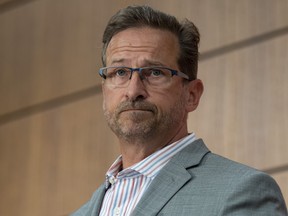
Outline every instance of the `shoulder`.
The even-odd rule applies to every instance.
[[[232,178],[236,178],[253,175],[263,175],[270,178],[268,175],[256,169],[229,159],[219,155],[211,152],[206,146],[202,139],[198,139],[189,145],[176,155],[171,161],[172,163],[176,163],[184,167],[189,171],[190,170],[194,172],[200,172],[204,175],[212,175],[216,178],[225,176],[229,179]]]
[[[203,156],[198,166],[191,167],[187,167],[187,171],[193,176],[198,178],[202,178],[202,180],[214,185],[222,186],[228,191],[233,189],[234,192],[238,187],[240,191],[244,188],[253,190],[254,192],[257,188],[260,191],[265,189],[266,190],[260,193],[264,194],[266,192],[280,191],[280,190],[275,180],[268,174],[254,168],[218,155],[210,152],[209,152]]]
[[[221,198],[223,203],[221,210],[221,215],[275,215],[287,215],[287,210],[284,198],[278,185],[274,179],[270,175],[245,165],[221,157],[217,155],[212,154],[207,157],[207,161],[211,160],[215,162],[215,165],[211,164],[207,166],[210,171],[215,168],[213,174],[218,185],[221,184],[222,194]],[[224,183],[218,183],[222,181]]]
[[[223,182],[227,191],[233,189],[234,193],[238,189],[240,193],[245,189],[248,190],[244,193],[247,195],[247,191],[254,191],[254,196],[256,190],[263,195],[270,192],[274,193],[280,190],[275,180],[268,174],[256,169],[251,167],[231,160],[213,153],[209,153],[203,159],[201,163],[197,169],[196,167],[194,173],[198,173],[204,176],[214,179],[214,184],[218,182]],[[234,188],[228,188],[232,186]]]
[[[189,167],[186,168],[192,177],[191,185],[196,184],[201,188],[198,192],[208,200],[211,198],[211,203],[215,203],[215,199],[218,200],[220,208],[221,215],[277,215],[287,215],[286,205],[280,189],[275,180],[269,175],[261,171],[210,152],[207,152],[198,165],[199,166]],[[195,187],[192,188],[195,192]]]

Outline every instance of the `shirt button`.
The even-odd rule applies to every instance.
[[[110,184],[113,185],[114,184],[116,180],[114,176],[111,176],[109,179]]]
[[[121,208],[117,207],[114,209],[114,215],[116,216],[120,215],[120,209]]]

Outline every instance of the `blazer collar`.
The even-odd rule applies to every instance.
[[[206,154],[210,152],[201,139],[197,139],[173,157],[170,161],[158,174],[152,182],[135,208],[131,216],[156,215],[171,198],[185,183],[193,179],[193,175],[191,175],[186,169],[198,165]]]

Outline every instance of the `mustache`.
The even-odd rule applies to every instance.
[[[153,104],[149,102],[145,101],[123,101],[123,102],[119,104],[117,108],[116,113],[119,114],[124,111],[136,109],[143,110],[152,111],[150,112],[156,113],[157,111],[157,107]]]

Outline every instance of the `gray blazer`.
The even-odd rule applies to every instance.
[[[238,163],[232,161],[210,152],[200,138],[189,145],[174,156],[170,161],[159,173],[152,182],[135,208],[131,215],[136,216],[150,216],[154,215],[165,216],[218,216],[222,215],[245,216],[287,216],[287,209],[281,192],[277,184],[271,177],[264,173]],[[105,187],[103,183],[93,195],[90,201],[84,205],[77,211],[72,214],[72,216],[98,216],[105,193]]]

